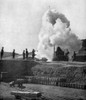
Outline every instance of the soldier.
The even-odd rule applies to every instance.
[[[2,47],[1,52],[1,60],[3,58],[4,52],[4,47]]]
[[[13,53],[12,54],[14,60],[15,57],[15,49],[13,49]]]
[[[69,59],[69,55],[68,57],[69,53],[68,48],[65,54],[67,62]]]
[[[73,62],[76,58],[76,52],[74,50],[73,58]]]
[[[33,48],[32,53],[32,59],[34,59],[35,55],[35,50]]]
[[[25,59],[25,50],[23,50],[23,59]]]
[[[26,59],[28,59],[28,51],[26,47]]]

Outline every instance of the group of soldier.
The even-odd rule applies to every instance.
[[[1,52],[1,61],[4,55],[4,47],[2,47],[0,54]],[[12,56],[14,60],[15,57],[15,49],[13,49]]]
[[[29,53],[27,47],[26,50],[23,50],[23,59],[28,59]],[[34,59],[35,55],[35,50],[33,48],[32,53],[32,59]]]
[[[23,50],[23,59],[28,59],[29,54],[30,55],[27,48],[25,49],[27,50]],[[2,47],[1,52],[1,60],[2,60],[4,53],[4,47]],[[31,53],[32,57],[33,60],[35,56],[35,50],[33,49]],[[13,49],[12,56],[13,59],[15,59],[15,54],[16,56],[15,49]],[[74,51],[73,57],[72,55],[73,61],[74,61],[76,57],[76,52]],[[67,49],[66,57],[68,58],[69,52]],[[57,52],[56,51],[56,53],[57,53]]]
[[[23,59],[28,59],[29,53],[27,47],[26,50],[23,50]],[[4,55],[4,47],[2,47],[0,54],[1,52],[1,61]],[[16,56],[15,49],[13,49],[12,56],[13,59],[15,59],[15,54]],[[35,50],[33,48],[32,53],[32,59],[34,59],[35,55]]]
[[[75,61],[76,57],[76,53],[77,52],[73,51],[73,55],[71,51],[70,53],[68,49],[64,50],[66,51],[62,50],[62,48],[58,46],[56,50],[55,51],[55,46],[54,49],[53,61],[70,61],[68,60],[73,61]]]

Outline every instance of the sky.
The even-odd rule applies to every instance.
[[[49,9],[49,5],[50,7],[50,9],[55,9],[59,12],[64,14],[70,22],[70,27],[73,33],[74,33],[81,39],[85,39],[86,37],[86,0],[0,0],[0,50],[2,46],[4,46],[4,50],[7,51],[12,51],[14,48],[18,53],[22,53],[23,50],[27,48],[29,52],[30,51],[34,48],[35,48],[36,50],[39,42],[39,40],[38,36],[42,26],[42,17],[45,12]]]

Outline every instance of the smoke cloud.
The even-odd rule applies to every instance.
[[[65,16],[65,15],[59,13],[55,10],[52,10],[48,9],[50,10],[46,11],[42,19],[42,26],[41,30],[39,34],[39,40],[38,49],[38,53],[37,55],[39,58],[46,57],[50,60],[52,60],[53,54],[53,49],[54,45],[56,46],[60,46],[63,50],[67,49],[71,52],[79,50],[81,46],[81,42],[78,38],[74,33],[73,34],[70,27],[70,23],[69,21]]]

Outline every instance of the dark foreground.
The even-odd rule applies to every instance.
[[[42,92],[43,96],[47,98],[47,99],[44,100],[86,100],[86,90],[76,89],[62,87],[50,86],[44,85],[30,84],[22,84],[26,87],[23,89],[21,89],[17,87],[10,87],[8,83],[3,83],[3,81],[0,85],[0,100],[3,98],[3,100],[16,100],[14,96],[10,94],[12,90],[13,91],[17,90],[26,91],[30,91],[30,90]]]
[[[86,82],[86,61],[85,63],[81,62],[46,62],[48,63],[44,62],[31,61],[25,60],[26,61],[20,60],[0,60],[0,73],[3,72],[7,72],[7,74],[3,74],[3,81],[8,82],[12,81],[16,78],[23,76],[41,76],[50,77],[63,78],[68,80],[66,81],[70,83],[74,83],[85,84]],[[8,83],[1,82],[0,85],[0,100],[16,100],[14,96],[10,94],[12,92],[10,91],[19,90],[27,91],[32,90],[42,92],[44,97],[49,98],[46,100],[86,100],[86,90],[77,89],[65,87],[53,86],[44,85],[34,84],[22,84],[27,88],[21,89],[20,89],[17,87],[10,87]],[[16,70],[13,70],[14,69]]]

